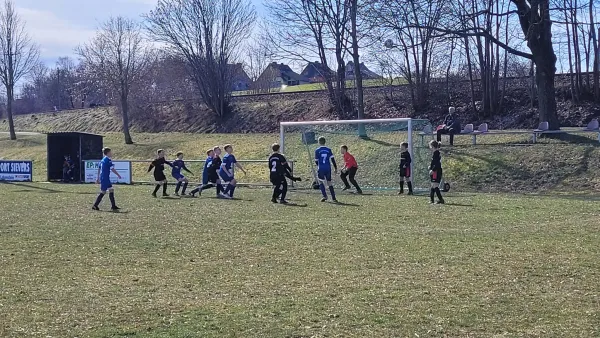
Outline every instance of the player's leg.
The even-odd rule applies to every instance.
[[[280,186],[281,196],[280,203],[285,204],[289,203],[286,200],[288,189],[288,185],[287,181],[285,177],[282,177]]]
[[[319,171],[318,173],[319,187],[323,197],[321,201],[323,202],[327,201],[328,198],[325,186],[326,178],[326,173],[322,171]]]
[[[228,187],[228,195],[232,198],[233,198],[237,183],[237,182],[233,177]]]
[[[180,190],[182,185],[182,181],[179,179],[175,178],[177,182],[175,189],[174,195],[177,196],[179,196],[179,190]]]
[[[349,169],[349,180],[352,185],[356,188],[356,192],[359,194],[362,194],[362,191],[357,182],[355,179],[355,178],[358,168],[354,167]]]
[[[332,201],[337,202],[335,191],[333,184],[332,178],[331,176],[331,172],[330,172],[326,174],[327,185],[329,186],[329,191],[332,197]]]
[[[406,171],[404,180],[405,180],[408,187],[408,195],[413,195],[413,189],[411,176],[411,172],[410,167],[405,169],[407,170]]]
[[[350,189],[350,185],[347,178],[349,174],[349,170],[348,169],[346,170],[342,170],[340,177],[344,185],[343,191]]]
[[[403,173],[404,172],[401,172],[400,177],[400,182],[399,180],[400,186],[400,190],[398,194],[404,194],[405,177]],[[401,171],[403,170],[402,168]]]
[[[99,210],[99,206],[103,199],[105,194],[106,194],[106,190],[103,190],[101,186],[101,190],[98,196],[97,197],[95,202],[92,208],[94,210]]]
[[[159,182],[156,182],[155,188],[152,194],[153,197],[157,197],[157,193],[161,187],[163,185]]]
[[[276,203],[278,198],[281,194],[281,183],[278,177],[271,176],[271,180],[270,180],[273,186],[273,190],[271,202]]]
[[[442,179],[442,173],[440,170],[438,173],[436,186],[435,189],[435,193],[437,196],[438,200],[438,204],[444,204],[445,202],[441,193],[441,191],[439,187]]]
[[[169,197],[168,193],[167,195],[168,182],[165,178],[162,182],[162,192],[163,190],[162,196],[165,197]]]
[[[116,204],[114,193],[114,188],[112,187],[108,189],[109,194],[109,198],[111,203],[111,210],[115,211],[120,209]]]
[[[181,189],[181,194],[184,195],[185,195],[185,190],[186,192],[187,188],[189,182],[187,178],[185,176],[183,179],[183,187]]]

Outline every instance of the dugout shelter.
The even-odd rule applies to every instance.
[[[70,156],[75,167],[75,180],[80,183],[84,178],[83,161],[97,159],[101,157],[101,150],[103,147],[103,136],[92,134],[76,132],[58,132],[56,133],[47,133],[47,181],[59,181],[63,179],[63,172],[64,156]]]

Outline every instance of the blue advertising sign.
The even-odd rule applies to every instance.
[[[32,161],[22,161],[4,160],[0,160],[0,181],[32,181]]]

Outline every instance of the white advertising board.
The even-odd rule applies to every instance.
[[[132,182],[131,163],[124,161],[113,161],[113,164],[116,171],[122,176],[120,180],[115,174],[111,172],[110,179],[112,183],[131,184]],[[94,183],[97,181],[98,175],[97,177],[100,160],[92,160],[90,161],[84,161],[85,175],[85,183]]]

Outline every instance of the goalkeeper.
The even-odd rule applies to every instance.
[[[286,177],[295,182],[297,181],[301,181],[301,178],[295,177],[292,175],[292,171],[284,155],[280,153],[280,144],[272,144],[272,153],[268,161],[270,173],[270,180],[274,188],[272,198],[272,203],[278,203],[278,198],[280,197],[279,203],[284,204],[288,204],[286,197],[288,189],[288,185]]]

